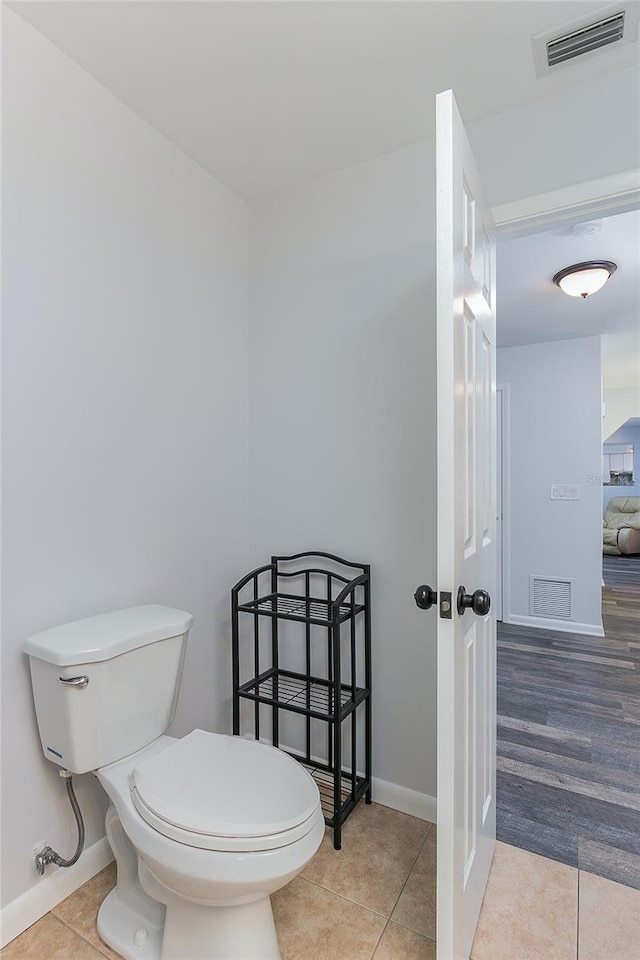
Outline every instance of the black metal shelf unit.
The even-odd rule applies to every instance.
[[[371,658],[370,565],[350,562],[328,553],[315,551],[287,556],[272,556],[271,562],[248,573],[232,588],[233,720],[233,734],[240,735],[241,701],[253,702],[253,737],[260,739],[261,705],[271,708],[271,742],[280,749],[280,711],[305,717],[305,750],[289,753],[309,770],[319,786],[326,823],[333,828],[335,849],[341,849],[341,826],[363,795],[367,803],[371,803]],[[282,664],[280,624],[284,621],[305,626],[299,635],[298,652],[305,669],[293,670]],[[326,759],[314,758],[311,747],[311,720],[322,721],[326,724]],[[326,627],[322,669],[318,669],[317,633],[312,627]],[[343,759],[343,725],[350,723],[350,744],[348,765]],[[358,747],[364,739],[364,764],[359,773]],[[241,679],[241,661],[248,670],[250,679]],[[330,562],[326,568],[317,565],[324,560]],[[254,623],[243,622],[249,615]]]

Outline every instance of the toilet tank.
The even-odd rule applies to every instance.
[[[48,759],[77,774],[100,768],[140,750],[164,733],[173,720],[182,673],[187,636],[193,619],[189,613],[158,605],[144,605],[80,620],[43,631],[25,642],[24,651],[29,655],[36,714],[43,751]]]

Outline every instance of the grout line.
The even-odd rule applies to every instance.
[[[102,948],[101,950],[102,942],[100,947],[93,943],[80,931],[75,928],[65,920],[51,911],[50,912],[52,915],[76,935],[82,939],[86,943],[107,960],[110,960],[107,954],[103,953]],[[104,945],[109,949],[107,945]]]
[[[430,823],[425,837],[421,843],[411,865],[406,878],[388,916],[375,909],[349,897],[338,893],[334,890],[317,881],[311,879],[300,873],[300,877],[310,883],[317,886],[346,901],[357,905],[370,912],[385,919],[386,923],[382,933],[391,919],[394,910],[411,875],[422,850],[431,832],[433,825]],[[411,931],[416,933],[419,931]]]
[[[410,869],[399,893],[394,903],[389,916],[381,933],[378,941],[371,956],[371,960],[374,956],[378,946],[388,927],[392,921],[391,919],[394,911],[413,871],[413,870],[430,834],[433,825],[429,823],[429,827],[422,842],[419,847]],[[416,934],[419,933],[403,924],[398,924]]]
[[[353,904],[387,921],[390,919],[387,915],[360,902],[337,892],[330,888],[301,874],[300,874],[298,878],[318,887],[345,901]]]
[[[435,944],[437,942],[436,939],[416,930],[405,922],[397,920],[391,920],[391,917],[389,921],[411,932],[417,936],[423,939]],[[472,956],[469,960],[473,960]]]
[[[389,917],[390,919],[401,897],[415,867],[419,857],[430,835],[433,825],[430,824],[424,839],[421,844],[413,861],[410,869],[399,893],[395,901]]]
[[[387,919],[385,924],[376,942],[370,955],[369,960],[373,960],[377,951],[378,947],[379,946],[388,926],[390,922],[390,919]]]

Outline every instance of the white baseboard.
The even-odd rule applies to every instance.
[[[412,789],[373,777],[372,782],[372,795],[374,802],[436,824],[437,803],[436,798],[419,792]]]
[[[588,624],[550,618],[546,618],[532,616],[516,615],[511,614],[504,623],[540,629],[592,636],[597,637],[604,637],[604,631],[601,625],[594,624]]]
[[[377,803],[430,822],[436,824],[437,799],[409,788],[373,777],[372,782],[372,800]],[[301,751],[286,746],[281,743],[281,747],[291,753],[303,757]],[[321,763],[325,762],[322,758],[312,756],[311,760]],[[270,739],[261,737],[260,742],[271,745]],[[245,739],[254,739],[251,734],[244,734]],[[363,772],[358,770],[358,776],[364,776]]]
[[[105,836],[85,850],[76,864],[70,868],[48,867],[46,875],[38,880],[29,890],[0,910],[0,947],[3,947],[103,869],[114,859],[110,845]]]

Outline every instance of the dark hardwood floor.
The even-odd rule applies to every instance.
[[[605,639],[498,623],[498,712],[497,835],[500,840],[624,884],[640,889],[640,557],[604,557],[603,616]]]

